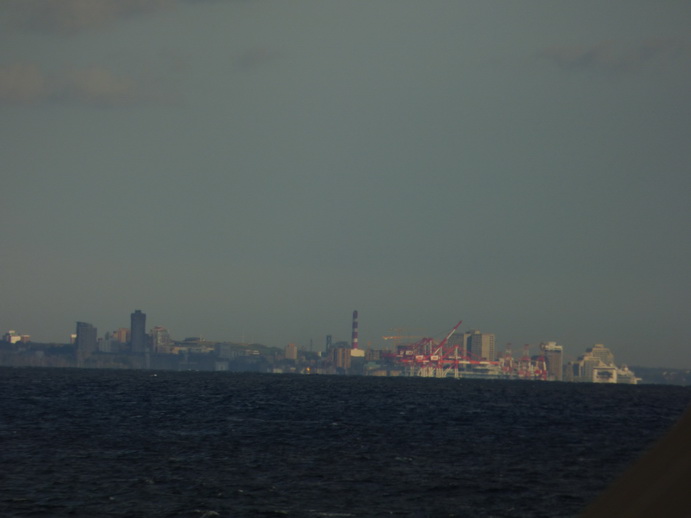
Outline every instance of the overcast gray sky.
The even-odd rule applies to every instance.
[[[495,333],[499,347],[557,340],[573,358],[597,342],[611,347],[618,363],[690,368],[691,252],[691,3],[679,1],[430,1],[386,0],[330,2],[322,0],[4,0],[0,6],[0,145],[2,160],[0,330],[14,329],[39,341],[65,341],[77,320],[94,323],[101,333],[129,325],[129,313],[138,308],[148,314],[147,327],[166,325],[175,339],[202,335],[206,338],[322,346],[326,334],[349,340],[351,311],[360,311],[360,344],[383,345],[381,337],[397,327],[428,336],[441,336],[463,319],[463,328]]]

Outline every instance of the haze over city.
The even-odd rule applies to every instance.
[[[383,0],[368,2],[176,0],[5,0],[0,7],[0,142],[2,158],[0,333],[13,328],[39,342],[66,342],[77,321],[90,322],[103,332],[127,326],[132,308],[145,309],[149,324],[165,326],[175,338],[193,336],[279,345],[349,339],[352,310],[359,310],[361,346],[379,346],[392,329],[405,329],[416,335],[443,336],[461,319],[463,328],[495,333],[498,346],[557,341],[573,358],[595,343],[606,344],[623,364],[691,368],[687,319],[691,308],[691,241],[689,237],[691,177],[691,4],[682,2],[524,2],[516,3]]]

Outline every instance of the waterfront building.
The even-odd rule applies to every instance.
[[[285,346],[284,353],[284,355],[285,359],[290,360],[297,360],[298,356],[298,350],[297,345],[293,343],[290,343]]]
[[[357,348],[359,349],[351,349],[351,358],[365,358],[367,352],[363,349]]]
[[[122,344],[128,344],[130,341],[130,330],[127,328],[120,328],[113,332],[111,338],[115,341]]]
[[[165,327],[159,326],[155,326],[150,332],[151,340],[154,352],[159,353],[170,353],[172,346],[172,341],[170,335],[168,331]]]
[[[333,348],[331,352],[332,356],[332,362],[336,370],[336,372],[346,374],[351,366],[351,349],[349,345],[345,346],[337,346]]]
[[[471,354],[475,360],[483,360],[492,361],[496,360],[495,347],[495,335],[490,333],[482,333],[476,330],[470,331],[469,344],[469,349]]]
[[[76,322],[76,337],[75,341],[78,366],[95,351],[97,346],[97,329],[92,324],[83,322]]]
[[[15,330],[10,330],[2,336],[3,341],[10,343],[10,344],[14,344],[19,342],[26,343],[30,341],[30,335],[22,335],[18,334]]]
[[[595,344],[593,347],[586,349],[586,354],[599,359],[606,365],[614,364],[614,356],[612,352],[602,344]]]
[[[564,377],[565,381],[600,383],[616,383],[637,384],[639,379],[635,377],[634,373],[626,367],[618,368],[614,362],[614,356],[608,348],[601,344],[597,344],[592,347],[587,349],[585,354],[581,356],[575,361],[568,363],[564,370]]]
[[[604,366],[607,364],[602,363],[600,359],[587,354],[581,356],[574,362],[570,362],[567,366],[565,380],[568,381],[582,381],[593,382],[594,369],[601,364]]]
[[[118,351],[116,343],[110,334],[106,332],[106,334],[103,338],[97,341],[97,348],[99,352],[106,353],[117,353]]]
[[[562,381],[563,377],[563,346],[559,345],[555,342],[547,342],[541,344],[540,347],[543,351],[547,369],[547,380]]]
[[[141,353],[145,352],[147,341],[145,329],[146,323],[146,314],[142,313],[142,311],[137,309],[134,313],[131,314],[131,349],[133,353]]]

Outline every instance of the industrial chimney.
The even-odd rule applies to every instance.
[[[354,350],[358,350],[358,310],[353,311],[352,334],[351,348]]]

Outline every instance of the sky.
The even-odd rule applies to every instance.
[[[495,334],[498,350],[553,340],[564,346],[567,361],[599,342],[612,349],[618,364],[691,368],[689,317],[691,310],[691,3],[672,1],[433,1],[385,0],[331,2],[319,0],[4,0],[0,5],[0,237],[1,332],[12,329],[39,342],[66,342],[77,321],[91,322],[102,333],[129,326],[129,314],[137,308],[147,313],[147,327],[166,326],[175,339],[188,337],[322,348],[327,334],[349,341],[352,310],[359,310],[360,345],[379,348],[388,335],[443,337],[454,325]]]

